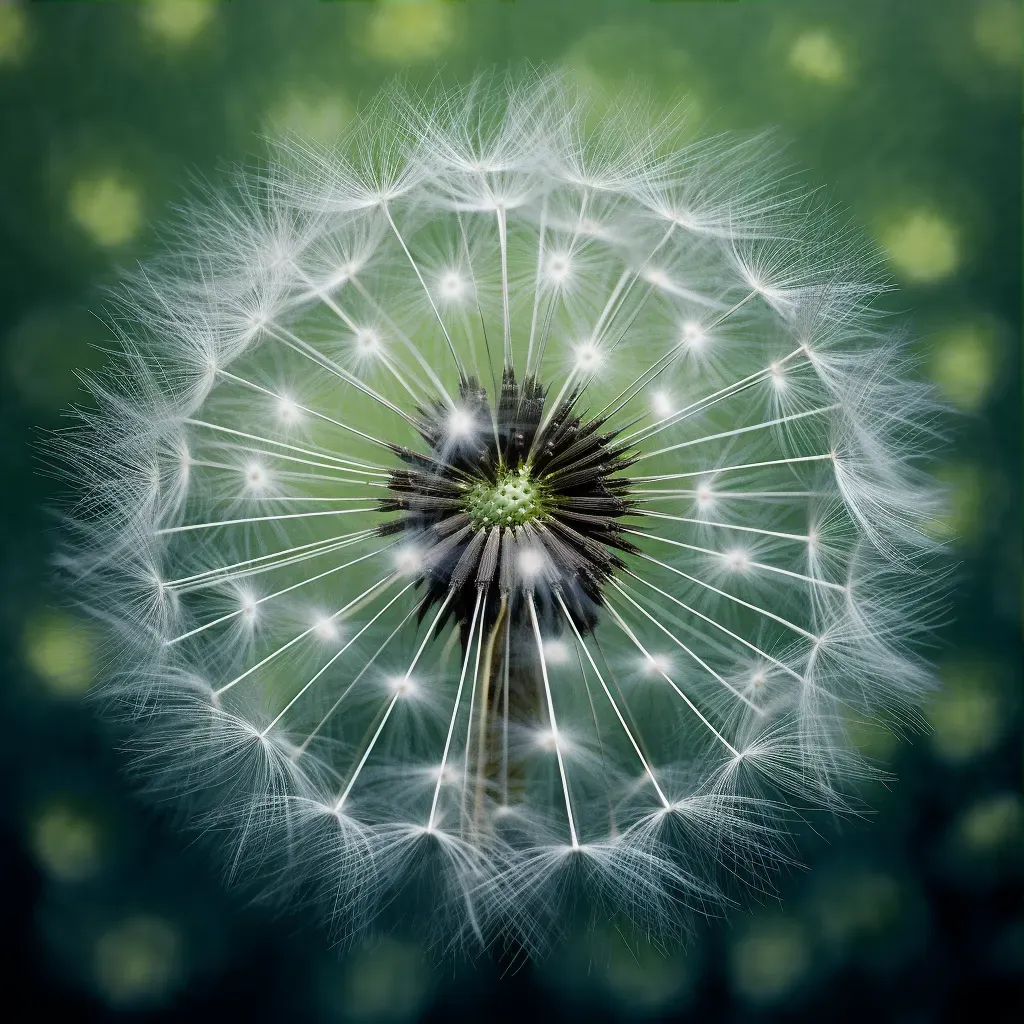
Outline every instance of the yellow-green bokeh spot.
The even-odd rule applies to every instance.
[[[949,277],[958,269],[962,258],[960,233],[955,225],[944,215],[930,208],[920,207],[905,211],[883,226],[879,237],[897,273],[902,279],[915,284],[930,284]]]
[[[287,92],[269,108],[264,119],[268,134],[287,137],[294,136],[329,146],[337,140],[354,116],[354,109],[349,101],[333,89],[319,93],[307,93],[297,90]]]
[[[1005,727],[1006,701],[992,666],[982,663],[955,663],[944,668],[942,672],[943,685],[925,710],[932,729],[932,746],[938,756],[951,763],[964,763],[993,749],[1002,737]]]
[[[761,920],[752,925],[748,933],[734,945],[731,959],[733,984],[738,993],[751,1001],[769,1003],[780,999],[802,980],[810,964],[810,951],[805,928],[796,920],[779,918],[772,920]]]
[[[184,47],[198,37],[209,24],[215,13],[215,0],[148,0],[141,6],[139,14],[142,26],[147,33],[171,47]]]
[[[91,632],[72,616],[56,612],[44,611],[36,614],[27,621],[23,636],[23,650],[26,663],[52,694],[63,697],[75,697],[87,690],[93,681],[94,665],[94,641]]]
[[[382,62],[400,65],[407,63],[435,59],[456,46],[461,36],[460,11],[450,3],[431,0],[386,0],[376,4],[367,24],[364,46],[370,56]]]
[[[95,875],[101,865],[103,840],[102,831],[95,817],[66,799],[58,798],[47,803],[37,810],[30,823],[30,844],[38,862],[49,875],[61,882],[70,883],[82,881]]]
[[[810,29],[799,34],[794,40],[789,50],[788,61],[790,68],[800,76],[814,82],[832,86],[841,85],[848,79],[850,69],[847,56],[832,33],[826,29]]]
[[[664,951],[647,941],[641,941],[636,945],[630,946],[620,939],[618,943],[612,946],[604,966],[606,987],[624,1008],[628,1008],[633,1014],[637,1012],[655,1013],[667,1007],[676,1005],[688,996],[694,980],[685,963],[685,958],[666,956]]]
[[[976,411],[982,406],[992,387],[998,368],[1000,349],[994,326],[982,323],[961,323],[945,329],[934,337],[929,373],[949,401],[965,411]]]
[[[96,244],[103,247],[117,247],[129,241],[137,234],[142,222],[143,207],[141,194],[137,186],[127,180],[117,171],[82,177],[72,184],[68,197],[68,209],[73,222]]]
[[[632,125],[671,115],[672,131],[669,143],[680,145],[693,138],[704,115],[703,103],[693,90],[694,65],[688,54],[680,48],[669,45],[664,34],[639,24],[620,23],[592,30],[568,49],[561,64],[588,97],[587,127],[596,130],[607,127],[608,119],[621,118],[623,125]],[[639,53],[645,55],[641,67],[631,56]],[[630,100],[636,96],[640,102],[637,109],[630,110]],[[638,80],[650,91],[637,93]]]
[[[977,6],[972,25],[974,42],[983,55],[999,66],[1010,68],[1017,67],[1021,63],[1023,26],[1020,0],[986,0]]]
[[[937,481],[943,489],[945,511],[941,515],[922,525],[927,534],[939,540],[950,541],[962,545],[976,542],[983,535],[985,503],[989,496],[990,488],[981,467],[970,463],[944,465],[936,474]]]
[[[986,856],[1010,849],[1018,849],[1024,834],[1024,800],[1019,794],[1008,792],[986,797],[972,804],[957,822],[954,834],[958,845],[963,852],[976,856]]]
[[[182,941],[178,929],[167,920],[156,916],[138,915],[123,920],[100,935],[95,945],[93,958],[96,988],[111,1006],[127,1008],[161,1003],[176,985],[181,975]]]
[[[20,4],[0,2],[0,68],[7,66],[14,66],[22,62],[29,48],[30,36],[28,21]]]

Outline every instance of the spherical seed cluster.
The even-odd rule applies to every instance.
[[[674,119],[656,122],[627,104],[601,120],[559,76],[489,81],[421,97],[390,91],[329,151],[295,142],[277,153],[267,173],[195,204],[170,253],[128,282],[115,326],[125,353],[115,369],[90,381],[99,406],[54,444],[85,493],[70,517],[76,543],[65,560],[84,600],[116,638],[107,692],[129,712],[153,784],[185,793],[192,821],[231,842],[231,864],[271,889],[311,895],[349,936],[396,921],[419,923],[444,939],[538,947],[575,913],[600,912],[670,936],[693,908],[709,913],[727,897],[722,880],[764,877],[783,846],[789,802],[841,810],[863,768],[845,735],[850,718],[910,710],[929,677],[908,650],[929,615],[928,545],[919,528],[935,509],[917,463],[928,450],[929,395],[912,381],[903,347],[871,310],[873,255],[820,204],[771,179],[763,142],[682,142]]]
[[[544,502],[541,485],[532,476],[526,466],[520,466],[517,470],[501,469],[493,479],[482,479],[468,487],[465,509],[474,528],[479,531],[494,526],[505,529],[524,525],[535,520],[544,513]]]

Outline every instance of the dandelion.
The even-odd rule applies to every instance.
[[[919,463],[928,450],[931,400],[873,307],[877,256],[831,214],[772,172],[765,140],[675,143],[675,127],[627,104],[596,128],[585,97],[556,75],[481,81],[419,97],[394,88],[356,119],[336,148],[283,143],[264,172],[196,202],[167,255],[128,281],[114,323],[125,353],[114,370],[89,379],[97,406],[55,444],[85,491],[71,518],[79,542],[66,559],[86,604],[111,630],[115,652],[106,691],[129,714],[155,787],[184,795],[194,824],[228,838],[231,872],[315,901],[348,937],[401,917],[445,942],[536,950],[580,913],[628,920],[662,938],[731,899],[729,880],[744,875],[760,885],[787,850],[788,806],[844,809],[865,769],[845,737],[849,714],[907,716],[930,676],[910,650],[929,613],[928,543],[919,528],[937,514]]]

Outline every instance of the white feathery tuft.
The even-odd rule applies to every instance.
[[[931,677],[912,649],[936,617],[935,548],[923,531],[937,503],[925,472],[937,410],[895,333],[874,309],[879,258],[852,228],[773,169],[768,138],[677,142],[678,117],[646,122],[633,103],[599,120],[582,92],[558,75],[480,78],[464,89],[386,90],[332,149],[292,140],[264,168],[186,206],[163,255],[133,275],[117,296],[114,328],[123,353],[112,369],[87,379],[96,405],[52,445],[78,486],[63,562],[83,603],[111,632],[110,702],[126,711],[141,749],[136,768],[160,792],[180,795],[191,821],[228,839],[230,873],[315,902],[347,938],[392,919],[415,920],[441,942],[538,950],[580,909],[619,914],[664,937],[686,930],[688,912],[712,913],[731,899],[725,880],[746,873],[756,885],[788,858],[788,805],[850,808],[867,769],[846,738],[850,716],[883,714],[907,721]],[[546,455],[562,453],[581,482],[556,495],[554,478],[530,473],[541,453],[533,449],[495,482],[458,462],[466,451],[505,450],[507,425],[530,404],[527,390],[502,390],[509,374],[547,389],[538,424]],[[596,416],[612,495],[585,490],[589,463],[569,449],[558,403],[570,403],[577,447]]]

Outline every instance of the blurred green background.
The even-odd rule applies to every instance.
[[[676,0],[466,0],[454,3],[353,0],[185,0],[29,3],[0,0],[0,464],[3,492],[2,673],[3,868],[8,999],[65,1019],[394,1021],[531,1015],[535,1018],[939,1021],[1011,1019],[1024,964],[1020,724],[1020,152],[1021,6],[1018,0]],[[950,490],[949,514],[933,528],[955,538],[951,620],[931,652],[945,685],[926,709],[931,731],[900,743],[884,727],[862,738],[870,754],[891,760],[899,781],[866,794],[877,813],[806,837],[800,848],[809,869],[783,879],[782,898],[699,927],[690,949],[664,954],[636,935],[573,936],[546,961],[500,979],[488,962],[440,967],[420,949],[386,938],[341,955],[298,915],[246,905],[245,894],[224,891],[204,847],[179,831],[173,818],[132,797],[116,738],[82,697],[94,679],[96,636],[64,604],[49,567],[58,521],[47,512],[62,486],[44,474],[31,445],[80,394],[74,369],[99,365],[110,342],[98,317],[101,285],[154,247],[155,229],[192,174],[217,179],[228,164],[262,156],[267,135],[289,130],[329,141],[380,84],[399,71],[414,81],[524,63],[564,63],[609,98],[633,77],[668,107],[685,94],[705,130],[776,128],[793,162],[866,225],[887,253],[899,291],[886,301],[910,322],[923,365],[949,402],[951,437],[935,468]]]

